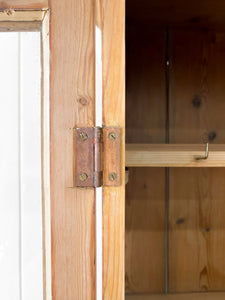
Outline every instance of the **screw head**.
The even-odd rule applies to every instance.
[[[109,180],[113,182],[113,181],[117,180],[117,174],[114,172],[113,172],[109,174]]]
[[[88,176],[86,173],[82,173],[78,175],[80,176],[79,177],[80,181],[84,182],[85,181],[87,180]]]
[[[80,135],[80,137],[82,141],[86,141],[88,138],[88,136],[86,132],[81,132]]]
[[[110,132],[108,136],[111,141],[117,140],[116,139],[116,133],[114,132]]]

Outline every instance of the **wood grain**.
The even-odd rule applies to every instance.
[[[170,182],[169,235],[169,292],[218,291],[225,289],[225,262],[223,254],[225,250],[224,219],[224,179],[225,173],[224,169],[174,169],[170,169]],[[173,30],[170,36],[170,50],[171,56],[170,81],[170,143],[200,143],[208,141],[212,143],[224,143],[225,137],[223,112],[225,108],[224,96],[225,92],[224,84],[222,79],[225,75],[225,59],[224,55],[225,43],[225,33],[205,30]]]
[[[171,292],[196,291],[219,291],[224,289],[225,283],[225,260],[224,255],[225,243],[224,230],[225,226],[224,211],[224,195],[225,191],[224,178],[224,169],[215,168],[210,170],[206,169],[191,169],[171,169],[170,184],[170,201],[169,220],[170,224],[169,237],[169,288]]]
[[[2,0],[4,1],[0,1],[0,9],[44,9],[48,8],[49,4],[47,3],[50,1],[46,0]]]
[[[196,158],[205,157],[206,155],[206,145],[200,144],[126,144],[126,166],[129,167],[225,167],[225,145],[220,144],[214,145],[210,145],[208,158],[205,160],[203,159],[199,160]]]
[[[126,295],[126,300],[223,300],[225,296],[225,293],[221,293],[223,292],[219,293],[196,293],[182,294],[178,294],[158,295],[153,294],[149,295],[145,294],[129,295]]]
[[[225,59],[224,55],[225,43],[225,32],[220,32],[204,30],[173,30],[170,36],[170,44],[171,48],[170,53],[171,66],[170,71],[170,137],[171,143],[223,143],[225,139],[224,121],[223,114],[219,112],[225,111],[225,103],[224,99],[225,91],[223,80],[221,80],[225,74]]]
[[[73,128],[81,126],[94,126],[94,105],[95,101],[94,78],[94,6],[92,0],[69,0],[65,2],[58,0],[51,0],[50,42],[51,58],[50,70],[51,74],[50,83],[50,114],[51,122],[50,126],[51,146],[51,198],[52,262],[52,295],[54,300],[69,299],[95,299],[95,202],[94,189],[82,189],[74,188],[73,173],[74,150],[73,143]]]
[[[126,187],[126,287],[126,291],[133,292],[163,292],[165,284],[164,280],[165,262],[165,192],[165,169],[129,168],[129,181]],[[166,35],[164,30],[157,30],[151,29],[145,30],[128,21],[127,28],[127,51],[126,74],[127,78],[126,103],[126,143],[165,143],[166,139],[166,93],[165,70],[165,57]]]
[[[125,107],[125,0],[101,0],[102,24],[103,52],[103,126],[116,126],[121,127],[122,131],[121,144],[121,187],[104,187],[103,190],[103,300],[120,300],[124,299],[124,245],[125,223],[125,196],[124,192],[125,181],[124,177],[125,169]]]
[[[165,168],[129,168],[129,181],[126,187],[126,254],[125,258],[126,264],[126,292],[141,292],[164,293],[165,249],[165,181],[162,180],[165,178]]]

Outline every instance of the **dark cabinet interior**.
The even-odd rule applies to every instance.
[[[209,142],[209,154],[211,147],[223,147],[225,140],[225,1],[179,1],[127,0],[126,9],[126,143],[130,145],[140,144],[159,145],[184,145],[205,145]],[[225,292],[225,171],[223,158],[219,166],[207,166],[207,160],[199,167],[188,166],[175,167],[168,165],[157,167],[128,165],[129,178],[126,187],[126,237],[125,260],[126,291],[127,299],[141,299],[142,294],[147,299],[158,299],[154,295],[186,294],[207,292],[213,295],[211,299],[224,299],[216,292]],[[198,299],[197,295],[189,299]]]

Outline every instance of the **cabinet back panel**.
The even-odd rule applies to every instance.
[[[130,169],[129,182],[126,188],[126,251],[125,255],[126,273],[126,291],[133,292],[164,292],[165,252],[165,169],[132,168]],[[127,79],[126,102],[126,141],[130,143],[165,143],[166,133],[166,94],[165,71],[166,37],[165,31],[161,30],[148,30],[144,31],[128,23],[127,38],[127,68],[126,75]]]
[[[170,173],[169,216],[169,292],[177,292],[220,291],[225,290],[225,220],[224,216],[225,208],[225,203],[224,199],[225,191],[225,170],[222,168],[171,168]]]
[[[166,35],[165,30],[153,30],[149,29],[143,32],[141,29],[128,23],[127,36],[127,44],[126,53],[127,54],[126,69],[126,142],[131,143],[165,143],[166,131],[166,91],[165,68],[166,42]]]
[[[224,183],[225,169],[174,169],[170,169],[169,218],[169,292],[213,291],[225,289],[225,223],[224,219],[225,205],[224,199],[225,191]],[[169,37],[170,43],[170,134],[170,143],[225,143],[224,121],[225,101],[225,33],[221,32],[202,30],[172,30]]]
[[[169,134],[171,143],[225,143],[225,129],[224,122],[225,100],[225,32],[220,32],[204,30],[171,30],[169,35],[170,77],[170,82],[169,87],[170,93],[169,97],[170,107],[170,130]]]
[[[129,182],[126,188],[126,253],[125,257],[126,267],[126,292],[141,292],[164,293],[165,289],[165,282],[164,278],[165,270],[165,179],[165,168],[131,168],[129,174]]]
[[[223,168],[194,169],[176,168],[169,169],[169,176],[166,180],[165,169],[149,168],[132,168],[130,172],[129,182],[126,188],[126,291],[131,292],[161,293],[165,291],[166,265],[165,247],[166,225],[166,214],[169,214],[169,223],[168,238],[169,242],[168,261],[168,292],[184,292],[217,291],[225,290],[225,220],[224,216],[225,206],[224,196],[225,192],[224,182],[225,172]],[[127,30],[127,48],[126,141],[130,143],[165,143],[168,134],[170,143],[225,143],[224,117],[225,105],[225,32],[212,30],[168,29],[168,47],[166,51],[166,29],[153,29],[149,26],[142,30],[128,21]],[[168,54],[170,62],[169,71],[169,81],[166,81],[166,58]],[[167,116],[169,120],[169,131],[165,132]],[[169,209],[166,213],[166,198],[169,198]],[[166,196],[166,181],[169,187],[169,194]],[[166,86],[168,82],[169,97],[166,96]],[[167,99],[169,103],[169,109],[167,114]]]

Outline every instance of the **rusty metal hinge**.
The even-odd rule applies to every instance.
[[[83,128],[76,128],[75,141],[75,186],[80,187],[89,187],[112,186],[119,186],[121,183],[121,129],[117,127],[106,127],[102,128],[96,127],[88,127]]]

